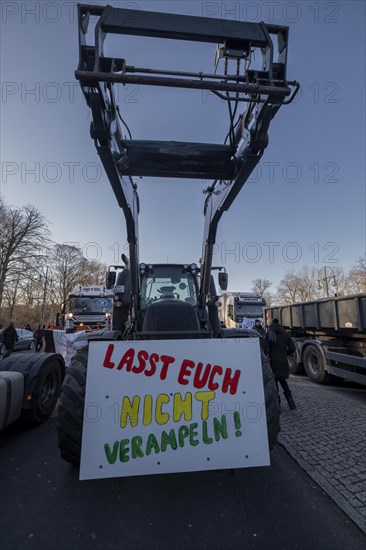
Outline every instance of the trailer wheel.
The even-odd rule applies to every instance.
[[[62,379],[62,374],[60,365],[58,361],[52,361],[44,364],[39,371],[38,377],[32,400],[33,402],[33,407],[23,411],[23,417],[25,421],[31,424],[41,424],[48,420],[52,413],[56,405],[59,396]]]
[[[323,355],[317,347],[313,345],[308,345],[305,349],[303,357],[303,361],[306,373],[311,380],[319,384],[324,384],[328,383],[332,380],[332,376],[328,374],[325,370]]]
[[[304,368],[302,364],[297,362],[297,357],[296,353],[294,353],[289,356],[288,355],[289,371],[292,374],[300,374],[304,372]]]
[[[280,408],[278,392],[273,372],[270,366],[270,362],[268,357],[262,356],[262,368],[264,388],[267,422],[267,430],[268,434],[269,448],[273,449],[277,441],[280,430]]]
[[[88,349],[84,347],[73,356],[69,368],[67,368],[66,375],[61,390],[60,400],[58,408],[58,420],[57,424],[58,436],[58,444],[61,453],[61,457],[68,462],[78,465],[80,462],[83,421],[86,383],[87,361]]]

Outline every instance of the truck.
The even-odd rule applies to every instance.
[[[295,374],[305,372],[312,381],[321,384],[326,384],[337,378],[348,380],[366,385],[366,294],[355,295],[331,297],[288,305],[265,308],[264,317],[267,326],[271,323],[272,319],[277,318],[294,340],[296,351],[290,359],[290,373]]]
[[[235,292],[227,292],[220,295],[219,316],[221,324],[224,328],[241,328],[252,329],[256,320],[258,319],[262,321],[263,315],[263,310],[266,305],[265,299],[261,296],[256,295],[255,293]]]
[[[112,306],[113,293],[111,289],[107,289],[104,285],[92,284],[88,285],[80,285],[74,288],[62,306],[61,314],[57,315],[57,326],[61,327],[67,332],[73,332],[88,329],[94,330],[111,328]]]
[[[111,266],[107,272],[106,287],[114,289],[112,319],[112,329],[88,334],[88,345],[76,353],[67,369],[60,396],[57,421],[58,445],[63,459],[73,464],[80,464],[88,365],[98,344],[107,345],[107,357],[102,363],[107,369],[115,367],[110,355],[118,344],[137,347],[142,342],[170,342],[174,349],[196,341],[204,352],[206,341],[245,336],[238,330],[221,328],[218,315],[217,296],[212,264],[218,224],[223,213],[228,210],[261,158],[268,144],[269,125],[281,106],[292,102],[300,87],[298,81],[289,81],[286,76],[288,35],[288,27],[279,25],[215,19],[93,5],[78,5],[79,61],[75,76],[79,82],[92,117],[90,133],[126,223],[129,258],[124,264]],[[162,177],[187,178],[212,181],[205,189],[202,259],[199,263],[190,261],[177,264],[143,263],[139,258],[138,218],[140,206],[136,177]],[[229,105],[229,134],[222,144],[134,139],[117,104],[114,88],[115,84],[208,90]],[[104,44],[111,35],[133,35],[170,41],[179,40],[218,45],[215,52],[216,69],[213,73],[130,65],[124,56],[109,57],[104,50]],[[269,447],[273,448],[278,438],[280,413],[277,390],[268,361],[262,358],[262,376],[261,385],[264,395]],[[228,278],[225,269],[218,267],[218,280],[221,290],[227,291]],[[124,441],[116,442],[110,447],[106,444],[108,460],[115,461],[118,448]],[[259,342],[252,349],[260,355]],[[255,52],[256,67],[250,67]],[[243,113],[237,113],[243,103],[246,107]],[[140,368],[147,363],[142,354]],[[148,409],[149,398],[147,394],[144,408]],[[151,369],[156,364],[150,356]],[[108,399],[110,395],[104,394],[101,399]],[[135,352],[128,347],[126,353]]]

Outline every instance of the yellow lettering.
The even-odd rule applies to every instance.
[[[201,401],[202,405],[201,410],[201,416],[202,420],[207,420],[209,415],[209,402],[215,398],[216,392],[212,391],[204,391],[200,392],[196,392],[195,395],[195,399],[199,401]]]
[[[169,421],[170,415],[167,413],[163,413],[162,410],[162,405],[165,403],[169,403],[170,399],[169,395],[164,394],[160,394],[157,396],[156,403],[155,416],[157,424],[165,424]]]
[[[140,400],[140,396],[134,396],[132,402],[128,396],[124,396],[122,402],[122,407],[120,424],[121,428],[125,428],[128,420],[127,421],[128,417],[132,428],[138,424],[138,416]]]
[[[150,425],[152,421],[152,407],[153,399],[151,395],[146,395],[144,399],[143,414],[143,424],[146,426]]]
[[[173,414],[173,418],[174,422],[179,422],[183,414],[185,421],[192,421],[192,393],[186,392],[184,399],[179,392],[174,394]]]

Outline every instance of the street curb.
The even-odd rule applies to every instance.
[[[292,445],[284,441],[280,434],[279,436],[278,443],[298,464],[319,486],[355,524],[366,534],[366,519],[352,506],[348,502],[339,492],[335,490],[332,486],[322,475],[309,465],[307,461],[301,458],[299,454]]]

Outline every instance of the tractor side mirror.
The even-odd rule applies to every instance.
[[[220,288],[224,291],[226,291],[228,286],[228,273],[226,272],[219,272],[218,276],[218,280]]]
[[[106,275],[106,287],[109,291],[115,284],[116,280],[116,271],[108,271]]]

